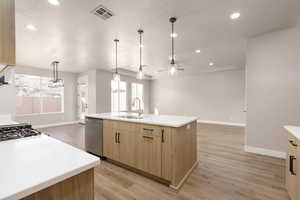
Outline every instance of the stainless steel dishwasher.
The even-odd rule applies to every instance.
[[[103,120],[89,117],[86,117],[85,120],[85,145],[86,151],[93,154],[101,157],[102,159],[103,155]]]

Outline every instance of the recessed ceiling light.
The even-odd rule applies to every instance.
[[[209,66],[213,66],[215,64],[213,62],[209,62]]]
[[[201,53],[201,51],[202,50],[198,49],[194,51],[197,53]]]
[[[49,3],[55,6],[59,6],[60,4],[59,0],[48,0],[48,4]]]
[[[230,17],[233,21],[234,20],[240,18],[241,14],[239,12],[235,12],[231,14]]]
[[[177,33],[171,33],[170,36],[176,38],[178,36]]]
[[[37,29],[35,26],[30,24],[31,25],[27,25],[26,27],[27,29],[32,31],[36,31]]]

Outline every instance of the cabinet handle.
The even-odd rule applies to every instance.
[[[294,160],[296,160],[296,157],[294,156],[289,156],[290,160],[289,158],[289,165],[290,173],[295,176],[296,174],[294,171]]]
[[[143,130],[148,131],[154,131],[154,129],[143,128]]]
[[[164,134],[164,129],[162,129],[162,143],[166,142],[165,141]]]
[[[120,133],[118,131],[118,143],[120,143]]]
[[[298,145],[294,143],[294,141],[293,140],[289,140],[290,144],[293,146],[297,147]]]
[[[143,136],[143,138],[148,139],[154,140],[153,139],[155,138],[148,136]]]
[[[115,132],[115,143],[118,143],[117,138],[117,132]]]

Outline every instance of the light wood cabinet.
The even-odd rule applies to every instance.
[[[296,200],[296,192],[297,180],[295,171],[295,167],[294,163],[295,163],[297,149],[296,146],[296,139],[292,134],[288,134],[287,150],[286,169],[286,185],[288,193],[290,196],[292,200]]]
[[[118,135],[117,130],[111,127],[104,127],[103,130],[103,141],[105,141],[103,144],[103,150],[104,156],[105,156],[114,160],[116,160],[118,161],[120,157],[120,146],[118,142]]]
[[[136,166],[137,145],[138,141],[138,137],[136,137],[136,127],[134,126],[126,126],[126,128],[120,129],[118,129],[119,137],[118,139],[120,148],[120,156],[119,161],[129,166],[134,167]]]
[[[15,51],[15,1],[13,0],[1,0],[0,3],[0,56],[0,65],[8,65],[13,66],[16,64]]]
[[[138,150],[137,168],[144,171],[156,176],[161,177],[162,157],[162,145],[161,128],[157,126],[142,125],[141,127],[140,125],[140,130],[138,136],[138,147],[137,152]]]
[[[161,179],[175,189],[177,189],[181,186],[197,163],[197,131],[196,122],[177,128],[125,122],[110,120],[104,120],[103,152],[105,157],[124,165]]]

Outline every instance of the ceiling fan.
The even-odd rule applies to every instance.
[[[168,71],[169,75],[173,76],[174,75],[178,72],[176,71],[183,71],[184,69],[184,67],[180,65],[175,62],[174,45],[174,38],[176,37],[176,33],[174,33],[174,23],[175,23],[177,19],[175,17],[171,17],[169,20],[172,26],[171,38],[172,44],[172,49],[171,60],[170,64],[167,69],[161,69],[156,71],[159,72],[164,72]]]

